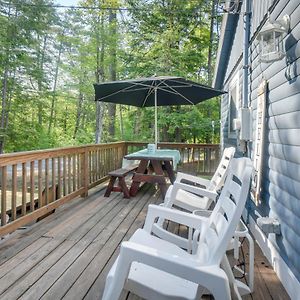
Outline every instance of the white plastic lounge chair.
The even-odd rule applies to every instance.
[[[131,291],[141,297],[148,299],[199,299],[204,287],[212,293],[215,299],[227,300],[231,298],[230,293],[229,282],[235,283],[226,256],[226,248],[233,234],[241,216],[249,190],[252,168],[250,159],[242,158],[233,160],[219,200],[210,217],[206,219],[184,212],[150,204],[144,228],[136,231],[129,241],[122,243],[119,256],[108,274],[102,300],[117,300],[123,288]],[[196,254],[190,254],[176,245],[151,235],[151,229],[157,217],[167,219],[197,229],[201,232]],[[224,269],[221,268],[221,263]]]
[[[210,181],[199,177],[183,173],[178,173],[174,184],[169,187],[164,202],[160,205],[171,208],[175,206],[185,209],[187,211],[192,212],[196,210],[207,210],[213,201],[215,201],[218,195],[217,191],[220,190],[224,183],[230,164],[235,152],[235,147],[225,148],[225,149],[218,167],[214,175]],[[160,218],[153,228],[153,232],[158,236],[164,239],[177,244],[181,247],[191,252],[191,246],[190,241],[175,234],[171,234],[165,230],[163,228],[164,219]],[[184,180],[203,186],[201,187],[181,182]]]
[[[235,151],[235,147],[231,147],[225,149],[217,169],[213,177],[209,180],[200,177],[178,172],[174,184],[169,187],[164,201],[167,207],[172,207],[172,205],[175,205],[186,210],[191,211],[199,209],[208,209],[211,204],[215,199],[217,195],[216,191],[220,190],[223,185],[228,171],[228,167],[232,158],[233,158]],[[197,197],[199,186],[200,185],[202,189],[212,192],[201,198]],[[198,186],[193,185],[184,183],[185,181],[191,182],[198,185]]]
[[[217,191],[223,186],[230,164],[235,152],[235,148],[231,147],[224,150],[220,163],[211,181],[198,177],[181,173],[178,174],[174,185],[169,187],[164,201],[161,205],[170,208],[174,206],[182,208],[190,212],[196,212],[204,217],[208,217],[211,213],[208,209],[218,196]],[[251,237],[245,224],[240,220],[233,239],[228,246],[228,250],[234,249],[234,256],[237,261],[239,257],[239,238],[247,238],[249,245],[249,262],[248,283],[248,287],[244,286],[241,290],[242,295],[253,291],[254,281],[254,245],[252,237]],[[175,234],[168,231],[163,228],[164,218],[159,218],[156,224],[153,225],[152,232],[159,237],[163,239],[176,244],[190,252],[192,251],[192,230],[189,230],[189,234],[188,239]],[[183,183],[183,179],[202,185],[204,188]]]

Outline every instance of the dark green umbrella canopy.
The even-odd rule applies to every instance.
[[[95,100],[101,101],[135,106],[140,107],[148,107],[155,106],[155,92],[156,90],[157,102],[157,106],[186,105],[195,104],[222,94],[225,92],[179,77],[160,76],[160,77],[141,78],[137,79],[108,82],[94,84],[95,92]]]

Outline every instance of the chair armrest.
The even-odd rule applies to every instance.
[[[194,210],[193,213],[195,215],[203,217],[208,218],[210,217],[213,211],[212,210],[200,209],[196,209],[198,210]]]
[[[185,191],[187,191],[203,197],[207,197],[212,200],[215,201],[218,195],[216,192],[205,189],[195,186],[183,183],[175,182],[172,188],[170,198],[175,198],[178,190],[181,189]]]
[[[187,254],[181,257],[168,251],[164,251],[164,249],[157,249],[153,248],[133,242],[128,241],[122,243],[120,251],[120,259],[123,258],[129,262],[138,261],[142,263],[183,278],[209,288],[210,283],[212,279],[221,278],[226,281],[228,280],[224,271],[217,265],[213,264],[201,265],[197,264],[194,255]]]
[[[196,216],[189,213],[169,208],[157,205],[150,204],[148,207],[148,210],[144,226],[144,230],[145,230],[150,233],[152,232],[152,227],[155,222],[156,218],[160,218],[172,221],[190,227],[200,230],[203,225],[207,219],[208,218],[203,218],[200,216]]]
[[[210,182],[211,181],[200,177],[188,174],[180,172],[178,172],[176,176],[176,181],[174,182],[181,182],[183,180],[192,181],[190,182],[198,184],[207,188],[209,186]]]

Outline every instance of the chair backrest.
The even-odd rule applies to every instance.
[[[196,254],[201,262],[204,264],[220,264],[221,261],[226,251],[229,242],[233,235],[242,213],[248,195],[252,170],[252,161],[248,158],[240,158],[238,159],[232,159],[226,179],[218,201],[207,223],[201,229],[200,240],[199,240]]]
[[[210,183],[208,187],[208,190],[213,191],[218,191],[223,186],[228,170],[231,160],[233,157],[235,153],[235,149],[234,147],[224,148],[223,154],[217,169],[213,177],[211,178]]]

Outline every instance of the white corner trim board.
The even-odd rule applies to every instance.
[[[260,84],[258,89],[257,106],[256,126],[254,146],[253,159],[254,170],[253,174],[254,174],[252,181],[252,186],[251,191],[256,204],[260,203],[260,198],[262,175],[263,171],[262,167],[263,163],[264,145],[264,139],[266,123],[265,117],[266,113],[266,103],[267,85],[267,81],[263,80]]]
[[[291,298],[293,300],[299,299],[300,291],[300,283],[287,265],[282,258],[277,250],[267,238],[265,235],[257,225],[252,217],[249,217],[249,228],[259,246],[273,268],[284,287]]]

